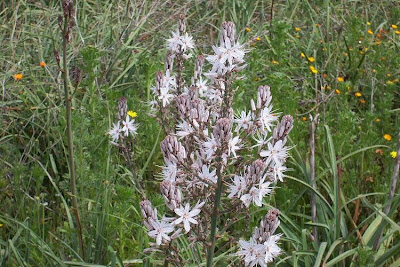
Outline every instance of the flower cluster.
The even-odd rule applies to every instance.
[[[127,101],[126,97],[121,97],[119,101],[118,109],[118,119],[119,119],[117,123],[113,123],[113,127],[108,131],[108,133],[112,139],[111,143],[115,145],[117,145],[119,140],[124,137],[128,137],[130,134],[134,136],[137,132],[137,127],[134,119],[131,119],[131,115],[134,118],[136,113],[131,111],[128,112]]]
[[[183,55],[193,48],[192,38],[187,37],[185,22],[182,15],[179,20],[178,29],[168,41],[168,51],[165,63],[165,72],[157,72],[154,90],[155,98],[151,103],[153,111],[158,113],[158,118],[166,134],[165,138],[161,143],[161,149],[164,159],[161,175],[162,180],[160,190],[168,209],[161,219],[157,216],[158,212],[146,198],[141,203],[141,209],[148,235],[156,240],[150,250],[165,253],[165,259],[175,265],[182,263],[182,259],[174,252],[178,251],[173,241],[181,236],[186,235],[192,245],[201,246],[206,251],[208,260],[213,258],[218,221],[222,224],[218,226],[218,236],[227,235],[234,225],[228,223],[232,214],[246,214],[251,204],[262,207],[265,196],[271,194],[276,183],[283,180],[286,169],[285,163],[288,156],[287,137],[292,128],[293,118],[288,115],[279,120],[279,114],[275,113],[271,103],[272,97],[269,85],[258,87],[257,100],[251,100],[249,111],[241,111],[234,116],[233,106],[234,92],[232,85],[239,71],[245,67],[244,57],[246,53],[244,46],[239,43],[235,36],[235,25],[231,22],[223,22],[221,29],[219,46],[213,46],[213,55],[196,57],[193,76],[187,82],[183,78],[184,61],[189,59]],[[241,240],[239,244],[241,250],[237,255],[243,258],[246,266],[262,265],[271,261],[281,252],[276,244],[280,236],[273,234],[279,225],[278,210],[272,209],[267,215],[249,242]],[[205,59],[212,65],[210,71],[203,73]],[[231,236],[238,241],[242,233]],[[219,211],[222,207],[225,211],[223,216]],[[176,62],[176,70],[172,67]]]

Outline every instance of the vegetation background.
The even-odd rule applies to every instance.
[[[163,137],[155,118],[148,116],[150,92],[156,72],[162,69],[166,51],[165,40],[175,28],[177,15],[185,12],[189,30],[195,38],[198,52],[207,54],[218,36],[218,25],[227,19],[235,22],[241,42],[248,44],[247,67],[243,72],[243,79],[235,84],[238,88],[236,103],[237,111],[246,107],[259,85],[270,84],[277,110],[295,117],[295,125],[291,134],[292,156],[289,165],[293,170],[279,189],[268,201],[281,210],[282,247],[285,252],[274,264],[281,266],[400,266],[400,230],[399,219],[400,197],[398,193],[388,202],[388,195],[395,165],[399,160],[395,153],[399,136],[400,88],[399,83],[400,1],[258,0],[173,1],[97,0],[74,1],[76,23],[66,55],[71,74],[82,73],[77,85],[71,78],[72,121],[77,179],[77,196],[83,231],[85,256],[81,252],[71,206],[71,194],[67,156],[66,118],[61,73],[54,55],[54,50],[62,51],[62,39],[57,20],[62,13],[60,1],[0,0],[0,81],[1,85],[0,160],[0,266],[156,266],[163,262],[143,252],[150,242],[142,225],[139,207],[140,196],[135,190],[132,174],[106,134],[117,115],[117,102],[122,95],[128,97],[128,106],[138,113],[138,134],[133,148],[135,165],[154,203],[162,204],[157,177],[162,161],[159,144]],[[315,188],[310,179],[310,126],[317,113],[319,118],[315,133]],[[239,217],[238,229],[257,224],[269,208],[253,208],[249,221]],[[217,255],[217,266],[238,265],[238,261],[232,261],[233,249]],[[318,220],[313,224],[311,217],[310,196],[316,194]],[[181,239],[181,254],[190,259],[193,254],[187,240]],[[313,241],[311,234],[314,226],[318,229],[319,239]],[[374,251],[374,244],[382,231],[384,236]],[[382,212],[388,203],[391,207],[388,213]]]

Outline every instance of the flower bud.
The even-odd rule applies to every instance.
[[[196,80],[200,78],[202,74],[202,71],[204,63],[204,56],[200,55],[199,55],[196,60],[195,64],[194,73],[194,79]]]
[[[232,135],[232,120],[231,120],[227,118],[220,118],[216,123],[216,125],[213,131],[213,133],[215,137],[220,144],[222,144],[230,139]]]
[[[287,115],[283,116],[281,121],[278,123],[273,132],[273,139],[272,143],[275,144],[277,141],[282,140],[283,145],[284,144],[286,143],[288,134],[289,134],[293,127],[293,117],[290,115]]]
[[[271,104],[272,97],[269,86],[259,86],[257,96],[257,109],[260,109],[269,106],[270,102]]]
[[[170,73],[172,72],[173,68],[173,62],[174,64],[173,58],[173,54],[169,51],[168,51],[166,56],[165,63],[165,71],[170,71]]]
[[[274,208],[270,209],[264,219],[264,220],[261,221],[260,225],[261,226],[256,228],[254,232],[253,237],[258,243],[263,243],[268,240],[269,237],[274,234],[280,223],[279,219],[278,218],[279,214],[279,210]]]
[[[180,14],[179,16],[178,25],[178,30],[180,35],[183,35],[186,31],[186,27],[185,16],[184,14]]]
[[[127,98],[123,96],[119,99],[118,110],[118,119],[121,121],[125,120],[127,113],[128,108],[127,105]]]
[[[161,143],[161,150],[163,154],[165,162],[170,162],[177,163],[180,162],[186,158],[186,153],[185,149],[181,143],[178,140],[176,136],[169,135],[165,137],[165,138]]]
[[[152,208],[151,202],[150,201],[146,199],[146,200],[141,201],[140,204],[142,216],[144,220],[144,223],[147,229],[150,231],[154,229],[151,222],[157,220],[157,210]]]
[[[250,166],[246,174],[246,182],[249,188],[259,181],[261,180],[266,169],[266,165],[264,161],[260,159],[256,159]]]
[[[226,47],[226,43],[229,41],[232,46],[235,42],[235,26],[233,22],[227,21],[225,22],[223,22],[221,28],[221,36],[220,40],[221,46]]]
[[[168,180],[163,180],[163,181],[160,186],[160,190],[162,195],[163,195],[165,202],[168,208],[173,211],[175,209],[179,207],[180,207],[182,201],[182,197],[181,193],[179,189],[175,184],[175,182]]]

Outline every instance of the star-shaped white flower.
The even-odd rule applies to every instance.
[[[259,119],[261,123],[262,129],[264,131],[271,132],[271,127],[272,127],[274,122],[277,121],[277,116],[274,116],[276,115],[272,113],[272,107],[264,107],[261,112],[260,115]]]
[[[172,32],[172,38],[168,39],[167,40],[168,45],[168,49],[173,52],[178,52],[178,49],[180,44],[180,40],[181,36],[180,37],[179,31],[175,31],[177,32]]]
[[[124,135],[127,136],[128,136],[130,132],[132,135],[136,134],[137,128],[134,124],[134,119],[131,120],[129,115],[127,115],[125,121],[122,122],[123,129],[122,127],[121,132],[124,132]]]
[[[236,175],[235,175],[232,181],[234,183],[230,185],[229,184],[229,189],[230,193],[228,196],[228,198],[234,198],[235,196],[239,198],[240,198],[246,188],[246,182],[244,178],[244,177]]]
[[[160,221],[156,220],[158,221],[153,221],[151,222],[154,229],[148,233],[149,236],[155,239],[156,239],[156,244],[159,245],[164,241],[162,240],[169,241],[172,239],[167,235],[170,233],[174,231],[174,227],[169,223],[165,222],[164,220],[160,222]]]
[[[252,125],[252,121],[251,112],[247,113],[247,115],[245,111],[241,111],[240,115],[238,116],[237,117],[234,121],[237,125],[236,129],[235,130],[237,133],[242,128],[246,130],[247,129]]]
[[[230,139],[228,145],[228,155],[230,155],[232,153],[235,158],[237,157],[236,152],[239,148],[240,150],[241,145],[238,145],[241,140],[240,138],[239,140],[239,136],[237,136],[235,137]]]
[[[161,87],[160,89],[160,93],[158,97],[158,99],[162,101],[163,108],[164,107],[170,103],[170,99],[173,98],[173,95],[169,93],[169,88],[167,87]]]
[[[284,146],[282,140],[278,140],[273,146],[271,143],[266,144],[268,145],[268,150],[264,150],[260,152],[260,156],[263,157],[267,157],[266,163],[267,165],[273,160],[275,164],[280,165],[285,161],[288,156],[288,148]]]
[[[117,123],[113,123],[113,125],[112,129],[110,129],[108,133],[111,137],[113,141],[113,142],[117,142],[119,139],[120,134],[121,130],[120,126],[120,122],[118,121]]]
[[[173,211],[180,217],[173,222],[176,225],[183,223],[186,232],[187,234],[190,230],[190,224],[198,224],[197,220],[193,219],[201,212],[200,208],[206,203],[204,202],[197,204],[191,211],[189,203],[186,203],[185,207],[177,208]]]
[[[266,253],[265,254],[265,260],[264,258],[265,263],[268,263],[273,261],[274,259],[275,258],[280,255],[282,250],[279,247],[276,243],[280,239],[281,235],[272,235],[267,239],[269,240],[265,241],[263,245],[264,245]]]
[[[203,180],[209,181],[215,184],[217,181],[216,171],[214,168],[214,170],[210,172],[210,167],[206,165],[203,165],[201,170],[202,171],[198,173],[198,177]]]
[[[194,44],[193,37],[191,36],[187,33],[184,34],[184,35],[180,37],[180,39],[178,43],[181,47],[181,50],[184,51],[189,50],[187,49],[192,49],[194,48]]]

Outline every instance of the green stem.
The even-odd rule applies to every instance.
[[[212,265],[214,254],[215,247],[216,243],[216,232],[217,220],[219,212],[219,208],[221,199],[222,187],[222,177],[221,168],[217,168],[217,174],[218,178],[217,183],[217,188],[215,198],[213,211],[211,219],[211,224],[210,243],[210,247],[208,248],[207,259],[207,267],[211,267]]]
[[[74,213],[76,220],[82,256],[84,259],[84,249],[82,231],[78,207],[77,197],[76,182],[76,175],[74,163],[74,157],[73,140],[71,118],[71,100],[69,96],[68,79],[67,53],[67,43],[68,45],[67,35],[69,20],[68,16],[64,16],[63,41],[63,70],[62,72],[64,88],[65,98],[66,113],[67,131],[68,151],[70,174],[71,187],[72,195],[72,202]]]

